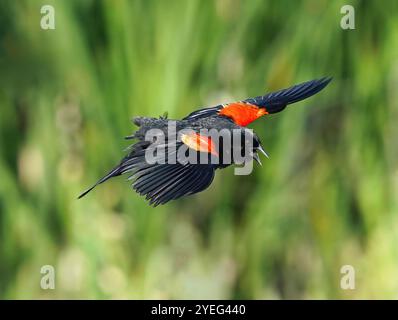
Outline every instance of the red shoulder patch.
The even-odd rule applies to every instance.
[[[219,156],[215,146],[211,138],[212,137],[204,136],[194,132],[191,134],[182,134],[181,139],[182,142],[190,148],[196,151],[210,153],[216,156]]]
[[[260,108],[257,106],[249,103],[241,102],[234,102],[236,103],[231,103],[224,106],[219,112],[220,115],[226,116],[232,119],[236,124],[241,126],[245,126],[249,124],[255,120],[268,113],[265,108]]]

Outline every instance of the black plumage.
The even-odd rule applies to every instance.
[[[119,164],[90,188],[81,194],[79,198],[83,197],[95,187],[113,177],[128,173],[134,190],[141,195],[146,197],[150,204],[156,206],[178,198],[199,192],[205,189],[210,185],[214,178],[216,170],[238,163],[233,156],[228,163],[225,159],[232,154],[235,149],[244,150],[249,141],[240,139],[225,148],[222,141],[216,141],[213,136],[201,134],[204,129],[217,131],[226,130],[231,132],[235,130],[251,140],[249,154],[243,161],[255,160],[259,162],[258,151],[265,153],[257,136],[246,128],[242,123],[247,124],[265,114],[280,112],[289,104],[303,100],[319,92],[330,82],[332,78],[324,78],[317,80],[313,80],[265,95],[247,99],[239,102],[220,105],[195,111],[181,120],[171,120],[166,118],[134,117],[133,122],[139,127],[136,132],[125,138],[138,140],[129,149],[129,153],[123,158]],[[209,163],[190,163],[178,152],[183,145],[198,158],[203,156]],[[148,151],[156,150],[154,159],[163,161],[148,162]],[[153,135],[148,138],[148,133],[155,129],[159,131],[159,136]],[[200,144],[194,144],[201,140],[207,144],[208,149],[203,149]],[[219,152],[212,151],[215,145]],[[170,127],[174,127],[174,131],[169,131]],[[187,135],[184,130],[190,130]]]

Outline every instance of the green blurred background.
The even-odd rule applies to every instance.
[[[398,298],[398,1],[271,1],[257,0],[121,1],[2,0],[0,4],[0,297],[4,299],[21,298],[131,298],[135,299],[168,298],[323,299]],[[333,82],[319,95],[252,124],[271,156],[249,176],[234,176],[233,167],[219,172],[212,186],[204,192],[154,209],[133,192],[124,176],[101,186],[81,201],[76,196],[120,160],[128,144],[122,138],[135,130],[130,120],[135,115],[159,116],[168,110],[170,118],[180,118],[197,108],[246,98],[322,76],[334,76]],[[340,268],[348,263],[356,270],[356,290],[342,290]],[[55,290],[40,289],[40,267],[54,265],[56,274]],[[345,4],[354,4],[356,30],[342,30],[340,8]],[[40,8],[46,4],[54,5],[56,30],[42,30]]]

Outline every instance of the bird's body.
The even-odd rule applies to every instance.
[[[264,115],[282,111],[287,105],[304,99],[322,90],[332,79],[324,78],[319,80],[313,80],[292,87],[262,96],[241,101],[198,110],[193,112],[181,120],[172,120],[165,117],[156,118],[144,117],[137,117],[132,120],[139,128],[134,134],[125,138],[138,140],[130,148],[129,152],[118,165],[89,189],[79,196],[80,199],[96,186],[112,177],[127,173],[131,173],[132,186],[141,195],[145,195],[147,200],[155,206],[181,197],[199,192],[207,188],[211,184],[216,170],[224,168],[232,164],[242,164],[253,159],[259,162],[258,151],[265,153],[257,136],[245,126]]]

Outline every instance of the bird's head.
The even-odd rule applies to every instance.
[[[262,146],[261,142],[258,136],[251,130],[247,128],[243,128],[240,133],[240,139],[234,139],[233,147],[234,153],[234,164],[242,164],[246,162],[254,160],[261,165],[261,163],[258,152],[262,153],[268,158],[267,154],[264,150]]]
[[[255,161],[262,165],[258,152],[260,152],[268,158],[270,157],[268,155],[263,148],[260,140],[258,136],[253,132],[252,137],[253,142],[252,147],[251,153],[250,154]]]

